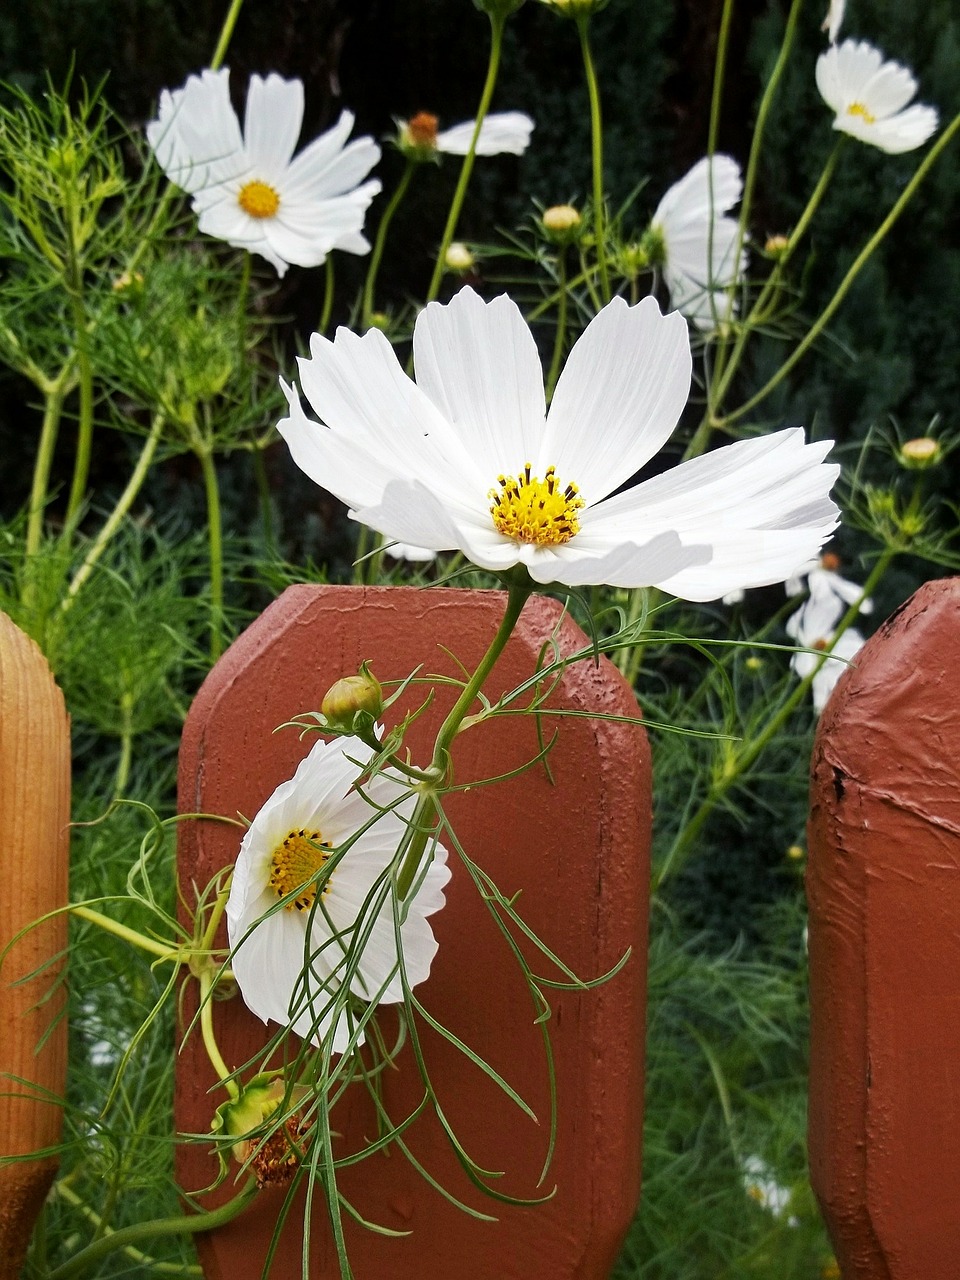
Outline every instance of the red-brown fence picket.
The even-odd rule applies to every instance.
[[[0,613],[0,938],[0,950],[38,918],[67,904],[70,806],[70,757],[69,724],[61,693],[40,650],[5,614]],[[65,952],[66,915],[60,915],[29,931],[9,949],[0,972],[0,1156],[17,1156],[55,1147],[60,1139],[66,1071],[67,1030],[57,978],[60,963],[47,963]],[[0,1166],[0,1280],[17,1280],[34,1224],[59,1164],[52,1154]]]
[[[808,883],[812,1018],[809,1136],[812,1181],[830,1230],[844,1280],[955,1280],[960,1274],[960,578],[927,583],[873,636],[839,684],[820,721],[814,757]]]
[[[427,1035],[434,1079],[456,1132],[481,1166],[506,1171],[497,1188],[518,1197],[557,1193],[538,1207],[519,1208],[490,1201],[467,1184],[435,1120],[423,1116],[406,1137],[432,1175],[498,1223],[477,1221],[441,1198],[398,1153],[374,1156],[342,1172],[342,1190],[364,1216],[406,1236],[392,1239],[346,1223],[348,1248],[358,1280],[452,1280],[600,1280],[608,1275],[636,1206],[639,1190],[650,819],[649,754],[644,734],[636,725],[578,718],[548,722],[561,731],[549,761],[556,785],[537,767],[512,780],[451,795],[448,807],[465,849],[518,904],[539,936],[581,977],[596,977],[632,948],[629,964],[609,984],[589,993],[556,992],[552,1021],[560,1123],[555,1159],[543,1187],[536,1184],[546,1148],[547,1078],[535,1012],[517,966],[454,855],[446,908],[432,920],[440,946],[429,981],[417,991],[431,1012],[490,1062],[532,1106],[542,1123],[530,1123],[484,1076],[438,1038]],[[498,592],[301,586],[291,588],[234,644],[205,681],[186,723],[180,759],[180,810],[251,817],[310,748],[292,729],[273,731],[297,713],[319,708],[325,689],[368,659],[381,682],[403,678],[421,663],[426,673],[461,674],[442,642],[471,670],[482,656],[502,616],[505,597]],[[258,1278],[281,1198],[268,1188],[242,1216],[199,1240],[200,1259],[210,1280]],[[552,600],[533,598],[487,684],[492,698],[529,676],[551,634],[565,654],[583,647],[587,639]],[[453,744],[457,782],[502,775],[538,752],[535,723],[527,716],[472,727]],[[550,698],[550,706],[636,716],[633,694],[611,664],[582,661],[568,669]],[[196,1033],[177,1058],[176,1121],[180,1131],[203,1133],[222,1098]],[[181,825],[178,862],[180,886],[201,885],[236,858],[240,833],[222,824],[192,820]],[[253,1056],[266,1037],[263,1025],[236,1000],[215,1007],[219,1044],[230,1068]],[[337,1151],[359,1150],[376,1132],[372,1109],[358,1087],[336,1104]],[[415,1062],[405,1049],[399,1070],[383,1077],[388,1110],[401,1118],[421,1097]],[[202,1144],[179,1147],[177,1177],[186,1189],[206,1188],[215,1177],[216,1163]],[[323,1208],[316,1209],[312,1237],[310,1274],[324,1280],[340,1275]],[[435,703],[410,732],[408,746],[425,756],[455,693],[439,685]],[[284,1234],[272,1274],[286,1278],[300,1273],[300,1203]],[[229,1183],[202,1202],[216,1205],[234,1192]]]

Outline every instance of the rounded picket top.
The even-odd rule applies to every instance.
[[[960,1014],[960,578],[927,583],[878,630],[844,674],[820,720],[814,753],[807,881],[811,999],[811,1054],[809,1136],[811,1179],[833,1240],[844,1280],[956,1280],[960,1256],[960,1125],[956,1083]]]
[[[423,1040],[433,1081],[454,1130],[480,1166],[504,1172],[495,1185],[509,1196],[551,1198],[533,1208],[493,1202],[469,1185],[432,1113],[421,1116],[403,1136],[432,1177],[496,1223],[472,1218],[433,1190],[397,1149],[339,1170],[341,1192],[368,1220],[405,1235],[383,1236],[344,1219],[353,1272],[360,1278],[585,1280],[609,1275],[639,1196],[650,820],[650,767],[646,738],[637,723],[543,716],[539,723],[545,739],[560,731],[548,761],[494,786],[463,788],[445,802],[464,849],[518,905],[535,931],[579,977],[595,978],[632,952],[623,970],[599,990],[551,992],[559,1119],[555,1156],[546,1180],[538,1181],[548,1146],[549,1083],[536,1009],[511,953],[453,849],[446,907],[430,919],[440,947],[428,979],[416,992],[428,1011],[489,1062],[532,1107],[538,1122],[530,1120],[448,1042],[424,1027]],[[478,664],[503,615],[505,596],[500,592],[302,586],[290,588],[227,652],[202,686],[185,725],[180,761],[180,811],[252,816],[310,748],[293,729],[273,730],[293,716],[318,707],[331,683],[368,662],[385,689],[417,668],[457,679]],[[590,643],[554,601],[536,597],[529,602],[485,689],[492,698],[516,686],[557,650],[569,655]],[[206,1275],[259,1278],[283,1193],[267,1187],[240,1217],[197,1242]],[[457,784],[503,775],[533,758],[540,748],[535,718],[509,716],[472,727],[453,743]],[[610,663],[585,660],[566,669],[544,705],[636,718],[634,695]],[[240,835],[221,823],[181,822],[178,861],[180,886],[202,885],[236,858]],[[221,1097],[196,1034],[176,1058],[176,1121],[182,1132],[204,1132]],[[267,1039],[263,1025],[236,1000],[215,1006],[218,1042],[230,1069],[248,1060]],[[361,1150],[376,1133],[376,1115],[363,1089],[350,1087],[333,1112],[337,1154]],[[421,1101],[423,1088],[408,1043],[395,1070],[382,1076],[387,1111],[399,1120]],[[318,1187],[310,1241],[310,1275],[325,1280],[340,1272]],[[457,689],[437,683],[435,700],[408,734],[413,760],[426,755]],[[208,1148],[184,1144],[178,1148],[178,1182],[189,1191],[210,1185],[216,1170]],[[271,1275],[300,1275],[303,1193],[289,1215]],[[218,1204],[236,1192],[232,1179],[201,1203]],[[415,707],[427,692],[422,683],[401,706]],[[539,956],[532,967],[548,976],[560,976]]]
[[[61,978],[68,930],[65,913],[29,929],[35,920],[67,905],[70,807],[70,756],[69,723],[62,694],[39,647],[4,614],[0,612],[0,809],[4,835],[0,845],[0,1072],[0,1157],[44,1155],[0,1164],[0,1280],[14,1280],[19,1275],[34,1224],[56,1172],[58,1160],[51,1151],[60,1140],[66,1073],[67,1033]]]

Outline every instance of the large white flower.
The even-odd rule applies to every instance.
[[[438,117],[428,112],[419,112],[408,121],[399,121],[398,144],[405,153],[421,159],[432,159],[438,152],[462,156],[468,153],[476,124],[474,120],[465,121],[440,132]],[[488,156],[500,154],[522,155],[528,147],[535,122],[524,112],[489,113],[482,122],[475,151],[475,155]]]
[[[363,944],[349,990],[362,1002],[395,1003],[403,999],[396,941],[394,907],[389,881],[385,877],[413,811],[414,799],[399,782],[383,773],[355,788],[373,752],[355,737],[341,737],[330,742],[318,741],[290,779],[279,786],[257,814],[242,840],[226,910],[232,967],[245,1003],[262,1021],[274,1020],[318,1044],[329,1034],[333,1018],[330,1002],[343,983],[346,949]],[[407,913],[401,924],[403,963],[409,986],[426,980],[437,945],[427,918],[444,906],[443,888],[450,877],[446,851],[439,845],[415,895],[404,904]],[[309,883],[293,901],[262,919],[278,900],[310,881],[331,858],[338,858],[323,884]],[[350,1036],[349,1020],[342,1013],[334,1031],[333,1052],[343,1052]]]
[[[361,337],[341,328],[333,342],[314,334],[310,358],[299,361],[302,390],[324,425],[308,419],[296,390],[282,383],[291,411],[278,425],[295,461],[310,477],[347,503],[355,517],[391,539],[439,551],[457,549],[476,565],[499,572],[521,563],[537,583],[654,585],[691,600],[710,600],[736,588],[779,582],[813,554],[836,523],[837,511],[827,494],[840,469],[822,461],[832,442],[806,443],[800,428],[731,444],[617,493],[669,440],[686,401],[692,372],[688,328],[679,313],[663,316],[652,297],[631,308],[618,297],[600,311],[573,347],[546,415],[541,363],[533,337],[517,306],[505,295],[486,303],[465,287],[446,305],[432,303],[418,316],[413,339],[417,383],[406,377],[388,340],[374,328]]]
[[[250,77],[243,132],[229,97],[229,72],[226,68],[191,76],[180,90],[162,92],[157,119],[147,126],[147,139],[168,179],[191,195],[201,231],[267,259],[282,277],[290,264],[308,267],[320,265],[333,248],[363,255],[371,248],[362,233],[365,211],[382,186],[377,179],[359,184],[380,157],[380,147],[368,136],[347,143],[355,118],[345,110],[335,125],[293,158],[303,119],[304,93],[302,82],[271,75]]]
[[[820,713],[850,661],[865,643],[865,639],[857,629],[849,627],[837,638],[836,628],[847,607],[843,599],[822,582],[815,588],[811,581],[811,596],[785,623],[787,634],[805,649],[819,652],[798,652],[791,659],[791,668],[801,680],[816,670],[812,683],[812,694],[815,710]],[[829,655],[823,660],[818,654],[828,651]]]
[[[651,229],[658,240],[664,278],[672,305],[702,329],[715,328],[717,316],[723,316],[727,308],[726,292],[746,269],[746,252],[743,248],[737,260],[738,220],[724,215],[740,200],[742,189],[740,166],[732,157],[718,154],[700,161],[665,193],[653,215]]]
[[[898,154],[920,147],[938,127],[938,114],[935,108],[921,104],[907,105],[915,95],[917,82],[909,70],[897,62],[884,62],[881,53],[869,43],[847,40],[839,45],[833,45],[817,58],[816,83],[823,99],[836,114],[832,127],[891,154]]]

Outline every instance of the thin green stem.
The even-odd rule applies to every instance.
[[[546,397],[548,404],[551,399],[559,376],[561,364],[566,345],[567,329],[567,294],[566,249],[562,246],[558,249],[557,262],[557,271],[559,286],[559,293],[555,340],[552,359],[546,381]]]
[[[717,421],[718,427],[730,424],[748,413],[774,389],[802,358],[823,331],[844,300],[860,272],[895,224],[933,165],[960,128],[960,113],[958,113],[924,159],[880,226],[854,261],[829,302],[803,339],[777,371],[758,392],[737,409]]]
[[[73,577],[60,607],[65,612],[71,607],[78,593],[90,575],[98,560],[106,549],[139,493],[153,460],[166,420],[162,411],[156,414],[136,465],[125,488]]]
[[[124,1254],[147,1269],[151,1273],[181,1276],[203,1276],[202,1268],[198,1266],[158,1261],[129,1244],[121,1247]],[[52,1194],[64,1200],[79,1211],[94,1227],[98,1236],[112,1234],[110,1227],[102,1228],[102,1218],[75,1192],[67,1184],[66,1179],[62,1179],[52,1188]]]
[[[475,151],[480,132],[491,102],[498,74],[506,18],[505,14],[489,13],[491,28],[491,42],[487,73],[482,93],[470,146],[464,158],[457,184],[448,214],[433,272],[426,297],[426,303],[435,300],[438,295],[443,274],[446,254],[454,237],[472,172],[475,158]]]
[[[70,905],[69,910],[71,914],[96,925],[105,931],[164,960],[168,960],[184,964],[188,958],[179,947],[174,947],[159,942],[110,918],[97,911],[81,905]]]
[[[835,643],[854,621],[858,615],[863,601],[871,596],[897,553],[895,549],[885,548],[871,572],[860,595],[849,607],[835,630],[830,647],[824,650],[814,668],[802,678],[759,733],[744,742],[722,774],[715,779],[691,818],[679,832],[663,863],[654,875],[653,888],[657,891],[670,875],[676,873],[686,860],[694,842],[722,798],[756,761],[807,695],[815,677],[829,657]]]
[[[221,1226],[235,1218],[251,1202],[257,1191],[255,1179],[251,1178],[242,1190],[233,1198],[215,1210],[187,1216],[183,1215],[140,1223],[114,1230],[107,1229],[103,1235],[49,1274],[48,1280],[69,1280],[73,1277],[92,1274],[91,1267],[110,1253],[152,1238],[209,1231]]]
[[[222,652],[224,615],[223,598],[223,566],[222,519],[218,480],[212,447],[205,445],[195,450],[203,475],[207,510],[209,571],[210,583],[210,661],[216,661]]]
[[[417,162],[407,157],[406,165],[396,188],[381,217],[371,255],[363,291],[361,313],[363,326],[370,327],[374,311],[376,282],[390,224],[410,185]]]
[[[65,396],[68,388],[68,365],[64,367],[59,377],[44,388],[45,404],[29,502],[25,555],[28,560],[39,550],[43,526],[43,520],[48,498],[49,479]]]
[[[735,0],[725,0],[718,35],[717,51],[715,59],[707,149],[708,155],[712,155],[716,152],[719,129],[719,121],[722,102],[723,86],[729,43],[729,37]]]
[[[329,326],[333,308],[335,292],[335,268],[332,253],[328,253],[325,262],[325,270],[324,299],[318,327],[318,333],[325,334]]]
[[[513,631],[533,587],[526,573],[518,568],[508,580],[508,595],[503,618],[487,651],[441,726],[436,739],[431,767],[444,779],[449,779],[450,751],[452,742]],[[411,822],[412,835],[398,876],[397,891],[400,898],[405,898],[415,880],[428,841],[433,833],[437,815],[436,797],[433,789],[424,787]]]
[[[210,62],[210,70],[218,70],[224,61],[243,2],[243,0],[231,0],[231,4],[223,24],[214,53]]]
[[[203,969],[199,975],[200,1001],[200,1019],[201,1034],[206,1051],[211,1064],[233,1101],[240,1097],[240,1089],[226,1065],[220,1052],[216,1039],[213,1023],[213,1006],[212,991],[214,976],[209,969]]]
[[[589,15],[583,15],[576,20],[580,40],[590,105],[591,123],[591,139],[595,248],[602,301],[606,303],[612,298],[606,254],[604,175],[603,170],[603,131],[599,88],[588,35]]]

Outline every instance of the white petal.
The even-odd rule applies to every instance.
[[[524,562],[531,577],[542,584],[557,582],[567,586],[599,585],[604,584],[628,588],[656,585],[671,579],[683,569],[706,562],[710,557],[710,548],[706,546],[685,546],[674,531],[659,533],[645,543],[619,539],[612,544],[577,536],[570,542],[554,548],[535,548],[526,544],[522,547]]]
[[[251,76],[247,98],[244,123],[244,141],[248,157],[260,180],[274,185],[285,172],[297,144],[302,123],[304,106],[304,87],[299,79],[286,80],[274,72],[263,79],[257,75]]]
[[[147,126],[147,139],[168,178],[190,194],[212,187],[244,170],[247,163],[238,120],[230,101],[228,68],[216,72],[207,70],[200,76],[190,76],[183,87],[172,92],[164,90],[160,98],[158,118]]]
[[[505,153],[521,155],[527,148],[534,125],[533,119],[521,112],[507,112],[487,115],[484,119],[478,139],[475,154],[487,156]],[[475,121],[466,121],[437,134],[437,149],[448,154],[464,155],[468,153],[475,128]]]
[[[414,332],[414,356],[417,384],[454,429],[471,457],[473,468],[482,474],[481,484],[488,490],[502,473],[515,474],[528,462],[538,459],[543,432],[545,408],[542,368],[534,339],[516,304],[505,294],[486,304],[470,287],[461,289],[447,305],[432,302],[418,315]]]
[[[699,160],[684,177],[670,187],[661,200],[652,218],[652,225],[666,227],[669,234],[690,223],[701,223],[728,211],[739,201],[742,190],[742,178],[739,164],[731,157],[724,154],[716,154]]]
[[[353,121],[352,114],[344,112],[337,126],[318,138],[298,155],[290,165],[285,178],[285,188],[291,197],[310,199],[323,199],[343,194],[357,185],[380,159],[380,147],[369,137],[358,138],[347,145],[343,145],[345,127],[348,134]]]
[[[691,359],[687,328],[679,314],[663,316],[652,297],[631,308],[617,297],[593,318],[570,353],[553,397],[539,467],[555,465],[562,484],[575,483],[588,506],[598,501],[627,480],[657,452],[673,432],[690,391]]]

